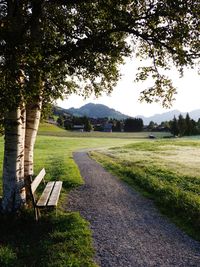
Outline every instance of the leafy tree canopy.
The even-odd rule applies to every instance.
[[[200,13],[200,0],[145,0],[135,1],[125,0],[115,1],[109,0],[105,1],[89,0],[60,1],[34,0],[30,1],[4,0],[0,2],[1,30],[1,52],[0,57],[1,69],[0,100],[7,108],[12,107],[14,103],[18,104],[22,98],[27,100],[38,94],[42,87],[37,84],[40,80],[43,87],[43,95],[46,99],[59,97],[64,94],[78,93],[86,96],[94,92],[97,96],[103,91],[110,92],[119,78],[118,64],[123,63],[123,58],[134,53],[143,59],[150,59],[147,66],[140,68],[136,80],[145,80],[151,76],[155,81],[154,85],[142,92],[141,98],[149,102],[161,100],[166,107],[172,101],[175,90],[170,79],[163,74],[162,69],[167,70],[173,63],[182,74],[184,66],[193,66],[198,63],[200,51],[199,37]]]
[[[129,118],[125,120],[124,123],[124,131],[127,132],[133,132],[142,131],[143,129],[143,120],[140,118]]]

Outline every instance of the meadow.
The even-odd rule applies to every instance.
[[[48,136],[70,137],[75,138],[73,137],[82,138],[86,138],[84,137],[93,138],[104,138],[108,139],[109,138],[128,139],[141,139],[148,138],[149,132],[111,132],[113,133],[105,132],[101,132],[93,131],[89,132],[67,131],[63,129],[58,127],[54,127],[53,125],[47,123],[43,123],[39,130],[39,135]],[[155,137],[160,138],[164,137],[165,136],[171,136],[171,134],[164,132],[156,132],[155,134],[154,132]]]
[[[83,184],[84,182],[73,159],[73,152],[83,149],[88,149],[94,158],[102,164],[110,171],[116,174],[127,183],[155,201],[170,216],[178,222],[185,219],[186,224],[181,223],[181,228],[184,224],[185,229],[198,237],[197,225],[199,226],[200,203],[199,196],[200,191],[199,187],[200,183],[199,173],[200,165],[200,140],[181,139],[158,139],[164,135],[155,133],[157,140],[148,139],[148,133],[75,133],[66,131],[53,125],[41,124],[36,142],[34,155],[35,161],[35,175],[39,172],[41,168],[46,167],[46,180],[63,180],[63,186],[59,203],[58,214],[56,218],[55,212],[42,212],[42,217],[38,224],[34,221],[33,210],[24,210],[20,216],[9,217],[0,215],[0,266],[25,266],[69,267],[84,266],[92,267],[97,266],[93,260],[94,253],[91,234],[88,222],[83,219],[78,212],[65,212],[68,192],[74,188]],[[0,173],[2,173],[3,151],[3,137],[0,137]],[[0,196],[2,193],[2,179],[0,179]]]
[[[96,149],[100,147],[112,147],[120,145],[124,145],[130,143],[132,139],[143,139],[147,137],[149,133],[121,133],[85,132],[74,132],[68,131],[50,124],[44,123],[40,126],[37,138],[34,153],[34,160],[35,164],[34,171],[36,175],[44,166],[47,172],[47,179],[54,179],[58,178],[64,181],[64,187],[69,189],[74,186],[78,185],[82,183],[82,179],[76,166],[74,162],[73,163],[72,152],[81,149]],[[1,177],[2,173],[3,155],[3,145],[4,141],[3,137],[0,137],[0,196],[2,193],[2,181]],[[157,136],[160,136],[159,132]]]
[[[59,204],[58,214],[56,218],[55,212],[42,213],[42,217],[38,224],[34,222],[33,210],[24,210],[21,216],[10,217],[4,216],[0,216],[0,266],[29,266],[27,267],[36,266],[55,266],[59,267],[78,266],[97,266],[93,261],[94,250],[93,252],[91,233],[88,223],[76,212],[67,212],[63,210],[66,206],[67,198],[67,193],[72,189],[84,183],[76,165],[73,160],[73,151],[84,149],[95,149],[101,147],[107,148],[112,146],[123,145],[131,143],[132,138],[119,138],[119,136],[111,139],[109,133],[102,138],[97,138],[93,133],[93,137],[85,137],[84,133],[76,133],[74,138],[72,133],[64,130],[53,125],[41,124],[36,143],[34,156],[35,162],[34,170],[36,175],[44,166],[46,170],[46,180],[63,180],[63,186]],[[0,174],[2,174],[3,152],[3,136],[0,139]],[[2,178],[0,178],[0,195],[2,195]]]
[[[181,138],[177,139],[144,140],[123,146],[91,152],[91,155],[98,161],[108,170],[120,177],[124,181],[137,190],[154,201],[158,206],[162,212],[172,219],[175,223],[196,239],[200,240],[200,232],[199,228],[200,222],[200,140],[198,139]]]

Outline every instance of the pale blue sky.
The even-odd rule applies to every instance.
[[[156,103],[152,104],[140,103],[138,100],[140,91],[142,91],[148,83],[135,83],[134,81],[137,70],[137,61],[134,59],[128,59],[125,65],[120,67],[122,75],[122,77],[115,88],[110,96],[104,95],[96,100],[92,95],[89,99],[85,100],[81,97],[74,95],[63,101],[57,101],[58,105],[64,108],[68,108],[73,107],[78,108],[85,104],[90,102],[104,104],[121,112],[128,115],[133,116],[142,115],[146,116],[150,116],[156,113],[161,113],[171,110],[162,108],[161,104]],[[186,70],[183,78],[179,78],[179,74],[174,70],[170,72],[170,76],[173,80],[174,84],[178,90],[178,94],[176,96],[176,100],[173,105],[171,109],[179,109],[177,110],[188,112],[195,109],[200,109],[200,77],[197,73],[197,71],[191,70]]]

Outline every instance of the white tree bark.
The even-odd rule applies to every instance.
[[[15,211],[19,209],[23,205],[25,201],[24,180],[24,151],[25,129],[25,110],[23,105],[15,110],[7,113],[5,125],[5,139],[4,152],[3,175],[3,189],[2,210],[7,213]]]
[[[25,144],[25,149],[24,168],[24,173],[25,177],[34,175],[34,168],[33,164],[34,156],[34,147],[38,130],[41,114],[42,102],[42,98],[38,96],[38,99],[31,103],[26,105],[26,125]]]

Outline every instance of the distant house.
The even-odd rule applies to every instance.
[[[104,126],[103,128],[102,124],[93,124],[93,127],[94,131],[104,131]]]
[[[73,125],[72,128],[73,131],[83,132],[84,130],[84,125]]]
[[[112,123],[106,123],[104,126],[104,132],[112,132]]]
[[[57,122],[52,118],[50,118],[46,121],[50,124],[58,125],[57,124]]]

